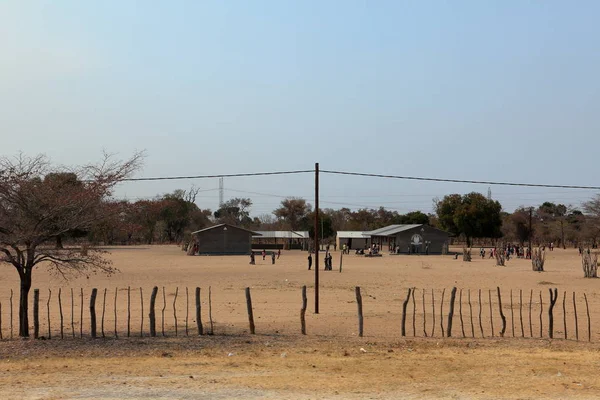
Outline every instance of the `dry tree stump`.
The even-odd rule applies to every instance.
[[[539,272],[543,272],[544,270],[545,258],[545,252],[538,248],[539,249],[534,249],[532,255],[532,267],[533,271]]]
[[[469,248],[463,247],[463,261],[466,262],[471,262],[472,258],[471,252],[471,248]]]
[[[582,255],[582,266],[585,278],[597,278],[598,260],[598,254],[596,253],[594,254],[584,251]]]

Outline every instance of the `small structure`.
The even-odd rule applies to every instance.
[[[386,245],[389,251],[398,254],[444,254],[448,246],[450,235],[449,233],[427,225],[421,224],[400,224],[398,225],[392,225],[369,232],[364,233],[370,236],[372,244],[377,244],[382,250]]]
[[[364,249],[370,246],[370,236],[368,232],[360,231],[338,231],[336,236],[337,246],[338,250],[342,248],[344,244],[350,249]]]
[[[256,231],[252,238],[252,247],[259,250],[266,249],[283,249],[287,250],[296,249],[307,250],[309,246],[309,241],[310,239],[308,231]]]
[[[192,233],[191,251],[187,251],[189,255],[249,255],[251,252],[252,237],[258,233],[228,224],[220,224],[197,231]]]

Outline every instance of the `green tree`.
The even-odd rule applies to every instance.
[[[421,211],[413,211],[406,214],[399,216],[399,224],[429,224],[429,216]]]
[[[287,224],[291,230],[300,230],[306,226],[306,220],[308,215],[312,209],[311,205],[307,203],[305,199],[291,197],[283,200],[282,199],[281,206],[272,212],[276,217]]]
[[[501,237],[501,228],[502,224],[501,213],[502,208],[499,202],[488,199],[483,195],[479,193],[474,192],[462,196],[458,194],[448,195],[441,200],[436,202],[436,211],[440,222],[443,228],[456,235],[464,235],[468,246],[471,246],[471,238],[496,238]]]
[[[233,198],[224,203],[214,214],[214,216],[219,223],[225,223],[237,226],[246,227],[252,225],[253,221],[249,214],[250,207],[252,206],[252,201],[248,198]]]

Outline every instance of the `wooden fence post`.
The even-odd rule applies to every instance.
[[[407,296],[403,303],[402,313],[401,328],[401,334],[404,338],[406,335],[406,326],[405,328],[406,320],[406,315],[408,302],[410,298],[412,292],[412,288],[408,288],[408,291]],[[358,298],[358,291],[357,293],[357,300]]]
[[[209,307],[209,312],[210,330],[209,335],[214,335],[214,330],[212,314],[212,293],[211,286],[209,286],[209,299],[208,303]]]
[[[515,335],[514,318],[513,299],[513,292],[511,288],[510,293],[510,298],[511,316],[511,324],[512,336],[514,339]]]
[[[118,338],[117,319],[117,301],[118,291],[118,287],[115,288],[114,305],[114,334],[115,338]]]
[[[543,338],[543,301],[542,294],[541,290],[539,294],[540,296],[540,312],[539,316],[540,326],[540,338]]]
[[[506,319],[502,309],[501,292],[499,287],[497,287],[497,292],[499,303],[499,310],[502,322],[502,328],[500,334],[501,337],[505,337],[504,336],[506,329]]]
[[[51,328],[50,309],[50,305],[51,297],[52,293],[50,289],[48,289],[49,291],[49,296],[47,300],[47,314],[48,332],[48,338],[50,341],[51,337]]]
[[[434,337],[436,322],[435,316],[436,314],[435,304],[434,289],[431,290],[432,298],[432,328],[431,337]]]
[[[494,331],[493,318],[492,299],[491,294],[491,290],[488,290],[489,298],[490,319],[492,337],[494,337]]]
[[[428,335],[426,329],[426,315],[425,294],[425,290],[423,287],[422,292],[422,297],[423,315],[423,331],[424,337],[428,337]]]
[[[532,288],[530,292],[529,307],[529,321],[530,333],[530,337],[533,338],[533,334],[532,315],[532,302],[533,294],[533,290]]]
[[[12,340],[13,336],[13,291],[11,288],[10,295],[10,337]]]
[[[73,288],[70,288],[71,298],[71,324],[72,338],[75,338],[75,334],[74,315],[74,295]]]
[[[80,295],[81,299],[80,306],[80,338],[84,337],[83,336],[83,325],[84,305],[84,295],[83,288],[80,288]]]
[[[178,295],[178,287],[176,287],[176,290],[173,303],[174,320],[175,330],[175,335],[177,338],[178,334],[178,325],[177,316],[176,303]]]
[[[37,339],[39,338],[39,289],[34,289],[34,312],[33,310],[34,316],[34,338]]]
[[[441,331],[442,337],[445,337],[445,332],[443,322],[444,317],[443,314],[443,308],[445,292],[445,287],[442,292],[441,302],[440,309],[440,321]]]
[[[0,301],[0,340],[3,339],[2,328],[2,304]]]
[[[463,338],[465,338],[466,337],[464,327],[463,317],[462,310],[462,293],[463,289],[461,287],[460,291],[459,300],[459,312],[461,328]]]
[[[553,309],[558,297],[557,289],[555,288],[553,293],[552,289],[549,289],[550,295],[550,303],[548,311],[549,321],[549,336],[552,340],[553,336],[553,321],[554,323],[553,316]]]
[[[588,326],[588,341],[591,342],[591,322],[589,308],[587,297],[586,293],[584,293],[584,297],[585,301],[587,314]]]
[[[361,294],[360,287],[356,286],[355,291],[358,309],[359,330],[359,337],[363,337],[363,315],[362,302],[362,298]],[[410,292],[409,295],[410,297]]]
[[[340,258],[339,271],[341,274],[342,270],[343,258],[343,252],[344,254],[343,250],[341,253],[340,251]]]
[[[451,291],[450,304],[448,317],[447,328],[447,337],[451,337],[452,335],[452,329],[454,312],[455,300],[457,288],[453,287]]]
[[[255,334],[255,328],[253,315],[252,302],[251,298],[250,289],[248,286],[245,290],[247,307],[247,310],[249,322],[249,326],[250,332],[251,334]]]
[[[305,317],[307,306],[306,286],[304,285],[302,288],[301,292],[302,296],[302,305],[300,314],[301,326],[301,333],[302,335],[306,335],[306,324]],[[340,264],[341,266],[341,262],[340,260]]]
[[[61,299],[61,288],[59,288],[58,297],[59,310],[60,318],[60,331],[61,339],[65,338],[64,337],[64,328],[63,313]]]
[[[524,332],[523,316],[522,309],[523,304],[522,289],[520,289],[520,298],[519,302],[520,306],[520,323],[522,335],[523,339],[525,337]]]
[[[577,309],[576,302],[576,294],[577,293],[573,292],[573,302],[574,314],[575,326],[576,340],[579,341],[578,321]]]
[[[568,339],[567,330],[567,326],[566,307],[566,291],[564,291],[563,297],[563,301],[562,305],[563,309],[563,313],[564,333],[564,339],[566,340]]]
[[[471,296],[470,289],[468,289],[468,300],[469,308],[470,322],[472,337],[473,339],[475,336],[474,332],[473,313],[471,300]]]
[[[416,337],[416,305],[415,296],[414,294],[416,290],[413,286],[412,295],[411,293],[412,299],[413,310],[412,317],[413,333],[413,337]]]
[[[95,306],[97,294],[97,288],[93,288],[91,293],[90,302],[90,309],[91,331],[91,335],[92,339],[97,337],[96,326],[96,311]]]
[[[203,326],[201,316],[201,296],[200,298],[201,291],[200,287],[196,287],[195,291],[195,295],[196,317],[196,321],[198,334],[199,336],[203,335]]]
[[[163,285],[162,289],[163,299],[163,307],[161,313],[161,327],[162,335],[164,338],[165,334],[165,320],[166,300],[166,295],[165,288]]]
[[[104,325],[105,317],[106,299],[107,290],[105,287],[104,291],[103,300],[103,305],[101,321],[101,332],[102,338],[105,338],[105,334]]]
[[[189,295],[188,288],[186,285],[186,308],[185,327],[185,336],[189,336],[188,329],[189,309]]]
[[[158,287],[154,286],[151,294],[149,310],[150,337],[156,337],[156,321],[155,308],[156,298],[158,291]]]
[[[143,337],[143,332],[144,314],[144,308],[143,303],[144,305],[143,298],[143,291],[142,287],[140,287],[140,291],[141,309],[141,313],[140,332],[140,337]]]
[[[482,321],[482,304],[481,293],[481,289],[478,290],[479,308],[479,323],[481,335],[482,339],[484,337],[484,333]]]
[[[130,286],[128,286],[127,291],[127,334],[126,332],[127,337],[130,337],[130,330],[131,312],[131,306],[130,308],[131,303],[130,290]]]

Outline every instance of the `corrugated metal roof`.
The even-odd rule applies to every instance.
[[[338,238],[347,239],[351,239],[349,238],[356,239],[361,239],[368,238],[371,236],[366,233],[368,232],[360,231],[339,231],[337,232],[337,236]]]
[[[252,231],[239,227],[228,224],[220,224],[209,227],[193,232],[192,231],[192,235],[195,234],[214,229],[221,227],[228,227],[245,231],[250,233],[254,236],[260,235],[261,234],[253,231]]]
[[[394,225],[391,225],[372,231],[365,233],[371,236],[391,236],[401,232],[416,228],[422,226],[422,224],[398,224]]]
[[[305,239],[309,238],[308,231],[257,231],[258,235],[262,238],[293,239]]]

